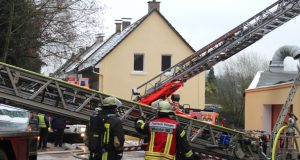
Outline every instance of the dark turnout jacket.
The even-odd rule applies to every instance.
[[[118,116],[116,115],[114,110],[107,109],[99,112],[98,115],[101,117],[106,117],[105,124],[104,123],[105,128],[105,132],[103,133],[99,133],[103,135],[102,143],[100,144],[103,144],[103,148],[99,150],[99,155],[96,155],[98,156],[91,158],[90,156],[90,160],[116,160],[120,160],[122,157],[125,138],[123,129],[122,124],[122,122]],[[90,141],[89,143],[94,143]]]
[[[54,129],[65,129],[66,127],[66,118],[62,117],[53,117],[52,121],[51,122],[51,128]]]

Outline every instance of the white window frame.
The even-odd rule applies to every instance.
[[[143,53],[134,53],[133,56],[133,70],[131,74],[138,75],[145,75],[146,74],[145,69],[145,54]],[[142,63],[143,67],[142,65],[143,70],[135,70],[134,66],[135,68],[135,60],[134,59],[135,55],[142,55],[143,57],[143,65]]]

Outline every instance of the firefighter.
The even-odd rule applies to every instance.
[[[139,119],[136,124],[136,129],[139,133],[144,134],[148,134],[148,144],[146,148],[145,157],[146,160],[158,159],[177,160],[183,159],[188,160],[193,160],[193,153],[190,147],[186,137],[186,133],[179,124],[179,123],[170,117],[175,115],[169,102],[165,101],[159,101],[157,109],[157,116],[156,118],[145,123],[145,119],[142,115]]]
[[[58,147],[56,146],[62,147],[63,141],[64,130],[66,127],[66,118],[59,116],[53,116],[52,120],[51,121],[51,127],[53,131],[54,135],[54,147]]]
[[[37,113],[35,112],[31,112],[30,114],[31,116],[29,122],[29,127],[30,131],[38,131],[39,129],[38,124],[39,126],[39,121],[37,115]]]
[[[117,98],[113,97],[108,97],[103,100],[103,104],[100,109],[97,107],[96,112],[90,119],[90,123],[89,140],[88,144],[90,152],[90,160],[119,160],[122,158],[124,147],[124,143],[125,139],[124,137],[124,133],[121,120],[116,114],[116,108],[122,105],[122,104]]]

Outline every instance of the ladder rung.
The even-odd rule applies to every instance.
[[[286,22],[284,21],[283,21],[277,18],[274,22],[278,23],[283,24]]]
[[[274,30],[272,29],[262,28],[258,30],[269,31],[267,32]]]
[[[249,43],[250,45],[253,41],[251,40],[254,38],[251,38],[247,40],[243,43],[248,44]]]
[[[260,35],[266,35],[263,33],[256,32],[256,33],[253,34]]]
[[[298,8],[294,8],[292,11],[300,12],[300,7]]]
[[[279,25],[269,24],[267,26],[275,28],[279,27]]]
[[[294,17],[300,14],[296,12],[286,12],[286,14],[292,15]]]
[[[293,18],[294,17],[280,16],[282,17],[278,17],[285,20],[289,20]]]

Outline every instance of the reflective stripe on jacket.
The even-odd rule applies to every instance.
[[[122,121],[115,115],[117,114],[106,114],[104,115],[108,118],[105,120],[104,127],[104,132],[100,133],[101,135],[101,149],[99,152],[99,156],[98,158],[98,154],[96,158],[90,160],[120,160],[122,157],[122,155],[124,148],[123,149],[125,139],[122,125]]]
[[[148,131],[149,141],[146,149],[145,158],[146,159],[164,159],[171,160],[175,159],[176,141],[176,130],[178,126],[178,123],[174,120],[164,117],[149,121],[149,129],[148,127],[149,133]]]
[[[107,145],[111,142],[109,140],[110,138],[110,125],[107,121],[104,125],[105,129],[103,137],[103,145]],[[106,151],[102,153],[102,160],[108,160],[108,151]]]

